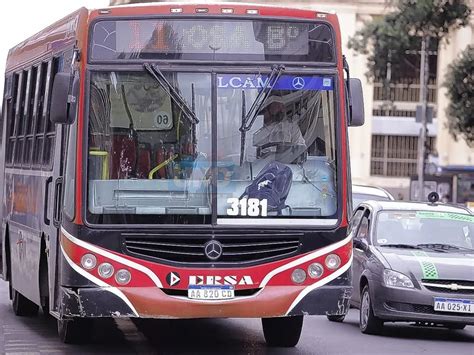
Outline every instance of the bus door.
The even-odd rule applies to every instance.
[[[61,217],[62,193],[63,180],[64,148],[65,148],[64,139],[66,135],[67,126],[63,125],[55,125],[55,133],[53,149],[51,155],[53,167],[50,176],[45,177],[45,192],[44,207],[43,232],[45,236],[46,250],[46,258],[42,255],[40,268],[47,267],[48,273],[41,274],[41,293],[42,297],[49,295],[50,310],[55,310],[50,306],[53,306],[56,295],[56,283],[58,258],[59,236],[59,232]],[[47,280],[43,279],[47,276]],[[44,288],[48,285],[48,289]]]

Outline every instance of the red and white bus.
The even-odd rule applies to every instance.
[[[341,52],[341,37],[336,14],[247,4],[172,4],[114,7],[96,10],[81,9],[9,50],[5,76],[3,146],[1,159],[1,275],[9,283],[14,313],[31,317],[41,308],[57,318],[60,337],[67,343],[84,339],[95,317],[185,318],[231,317],[261,318],[268,345],[295,346],[299,339],[304,315],[325,314],[335,321],[347,312],[351,289],[352,240],[347,231],[351,205],[348,127],[363,124],[361,81],[349,78],[349,70]]]

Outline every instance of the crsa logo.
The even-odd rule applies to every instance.
[[[245,275],[241,277],[237,276],[189,276],[189,284],[192,285],[252,285],[254,284],[251,276]]]

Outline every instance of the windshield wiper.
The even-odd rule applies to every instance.
[[[144,67],[149,74],[153,76],[160,85],[173,100],[184,114],[189,121],[193,124],[198,124],[199,120],[196,115],[193,108],[190,108],[185,99],[181,95],[167,79],[161,71],[156,65],[148,63],[144,63]],[[192,90],[193,98],[194,103],[194,90]]]
[[[276,65],[276,64],[272,66],[272,70],[266,82],[252,104],[250,110],[246,114],[246,106],[245,93],[242,89],[242,105],[241,109],[242,121],[239,131],[241,132],[241,143],[240,162],[240,166],[242,166],[244,157],[245,150],[245,146],[246,132],[250,130],[254,123],[263,104],[269,96],[275,85],[282,73],[285,69],[285,65]]]
[[[470,248],[453,245],[449,244],[439,243],[428,243],[426,244],[417,244],[418,247],[429,248],[429,249],[448,250],[459,250],[470,251],[470,252],[474,251],[474,249]]]
[[[285,65],[273,65],[271,73],[266,82],[252,104],[248,113],[246,115],[244,111],[245,107],[243,107],[243,115],[245,114],[244,118],[243,118],[241,127],[238,129],[242,132],[246,132],[250,130],[258,115],[258,113],[262,106],[265,101],[268,97],[282,73],[285,69]],[[243,106],[246,105],[242,101]]]
[[[381,244],[378,246],[387,247],[398,248],[415,249],[422,249],[422,248],[416,245],[406,244]]]

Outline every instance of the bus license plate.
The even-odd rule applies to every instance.
[[[434,311],[444,312],[467,313],[474,313],[474,300],[460,299],[444,298],[438,297],[434,297]]]
[[[192,299],[203,300],[216,300],[231,299],[235,297],[234,288],[230,285],[213,286],[203,285],[190,285],[188,289],[188,298]]]

